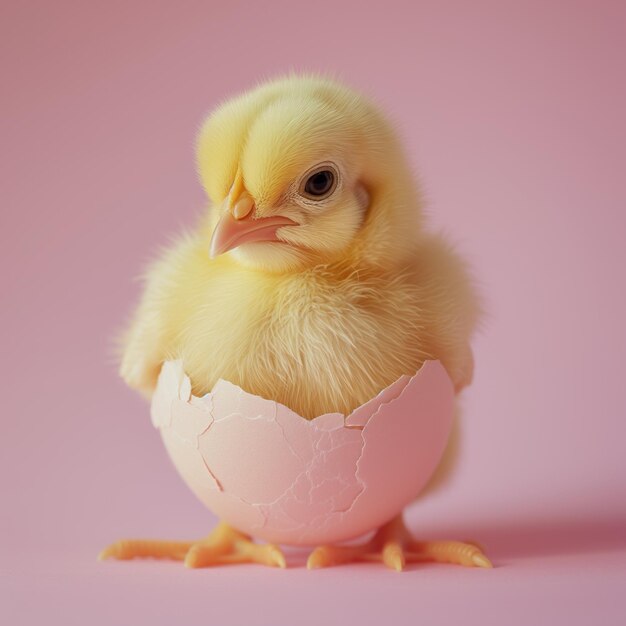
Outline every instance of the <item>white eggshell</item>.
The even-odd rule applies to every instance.
[[[223,520],[254,537],[277,543],[296,545],[312,545],[339,542],[355,538],[390,520],[418,495],[439,462],[450,433],[453,416],[454,389],[440,361],[427,361],[413,377],[403,376],[348,416],[337,413],[321,415],[309,421],[283,405],[248,393],[227,381],[219,380],[211,392],[200,398],[193,396],[181,361],[167,361],[162,367],[151,410],[153,424],[159,429],[171,459],[184,480],[201,501]]]

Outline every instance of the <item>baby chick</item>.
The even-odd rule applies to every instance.
[[[391,125],[371,102],[360,94],[330,80],[313,76],[290,76],[263,85],[222,105],[207,119],[198,137],[197,155],[200,178],[210,200],[210,209],[196,230],[180,239],[148,272],[145,292],[125,339],[121,375],[128,384],[150,396],[164,360],[182,359],[196,396],[205,394],[222,377],[247,391],[277,401],[310,419],[324,413],[339,412],[347,414],[404,374],[413,375],[426,359],[440,359],[458,391],[471,381],[473,364],[470,342],[480,311],[465,266],[443,238],[424,231],[420,199],[402,148]],[[414,542],[399,517],[380,530],[369,543],[350,549],[326,546],[312,552],[309,568],[377,556],[389,566],[401,570],[406,561],[430,559],[488,566],[488,561],[476,546],[454,542]],[[102,554],[122,558],[151,555],[183,559],[190,566],[249,560],[284,566],[284,557],[276,546],[262,546],[222,523],[209,538],[199,542],[117,542]]]

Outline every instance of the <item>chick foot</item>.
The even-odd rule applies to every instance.
[[[197,568],[240,563],[259,563],[267,566],[285,568],[286,562],[281,549],[272,544],[258,544],[252,541],[251,537],[234,529],[222,522],[204,539],[193,542],[131,539],[118,541],[105,548],[98,556],[99,561],[109,558],[124,560],[136,558],[157,558],[183,561],[186,567]]]
[[[491,568],[492,564],[477,544],[457,541],[417,541],[411,536],[400,515],[379,529],[370,541],[356,546],[323,546],[316,549],[310,554],[307,563],[307,568],[311,569],[357,562],[366,562],[373,561],[382,562],[391,569],[402,571],[407,563],[426,562],[434,562],[451,563],[471,567]]]

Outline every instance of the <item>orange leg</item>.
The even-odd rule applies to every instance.
[[[324,546],[316,548],[310,555],[307,562],[308,569],[312,569],[355,562],[372,561],[381,561],[388,567],[397,571],[402,571],[407,563],[424,562],[439,562],[452,563],[472,567],[491,568],[492,564],[477,544],[454,541],[416,541],[408,531],[400,515],[379,529],[371,540],[363,544],[355,546]]]
[[[260,563],[268,566],[284,568],[286,564],[284,556],[280,548],[272,544],[258,544],[253,542],[251,537],[234,529],[222,522],[214,530],[207,538],[195,542],[131,539],[118,541],[105,548],[99,555],[99,560],[110,558],[125,560],[136,558],[160,558],[184,561],[185,567],[196,568],[239,563]]]

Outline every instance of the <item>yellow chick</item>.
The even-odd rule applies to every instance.
[[[121,375],[129,385],[150,396],[164,360],[182,359],[196,395],[204,395],[222,377],[254,394],[280,402],[309,419],[327,412],[349,413],[404,374],[413,375],[426,359],[440,359],[458,391],[471,381],[473,366],[470,340],[479,316],[479,306],[463,263],[442,238],[424,231],[419,193],[394,129],[377,108],[362,95],[331,80],[314,76],[290,76],[267,83],[222,105],[204,123],[197,142],[198,171],[211,205],[196,231],[181,238],[148,272],[145,292],[125,339]],[[429,559],[489,567],[489,561],[476,546],[454,542],[415,542],[398,516],[364,545],[350,548],[323,546],[312,552],[307,565],[315,567],[375,557],[394,569],[402,569],[407,561]],[[251,538],[222,523],[208,538],[197,542],[121,541],[104,550],[102,557],[160,556],[181,559],[190,567],[248,560],[284,567],[285,560],[278,546],[255,544]]]

